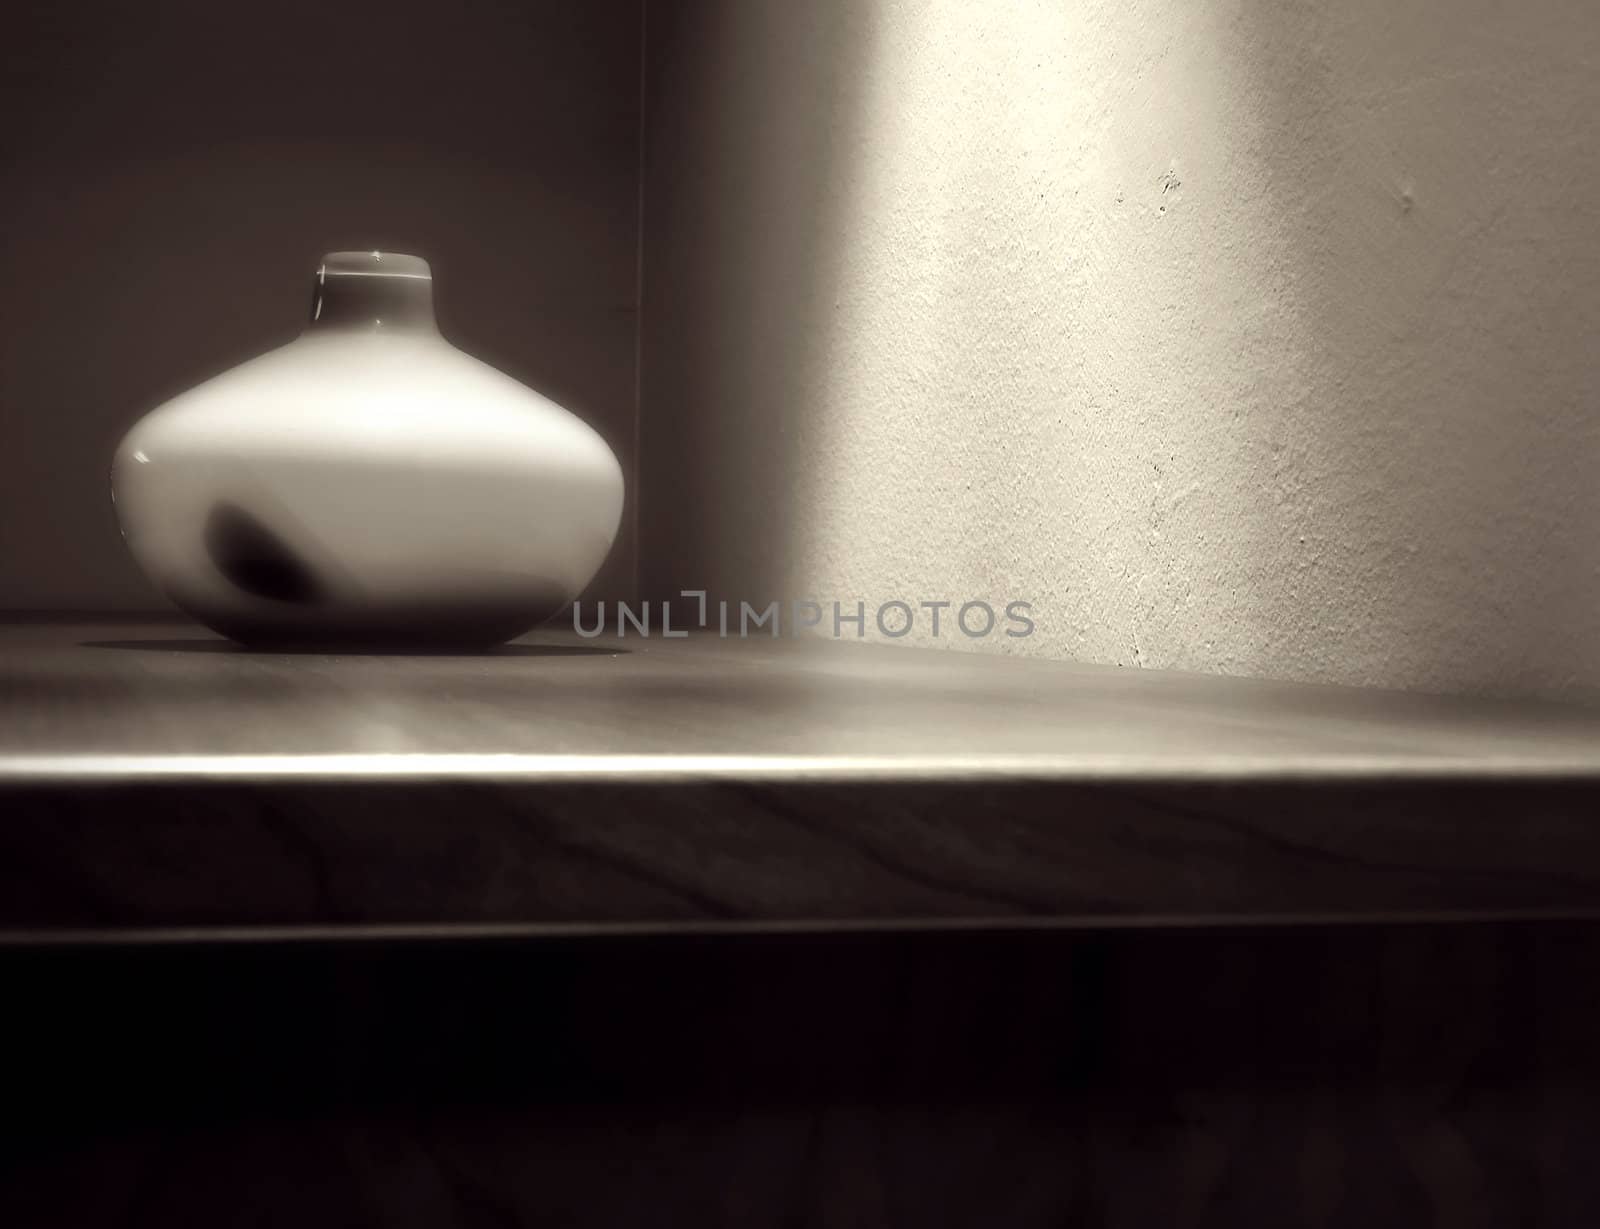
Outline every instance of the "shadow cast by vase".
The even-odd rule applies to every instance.
[[[506,644],[479,650],[440,646],[381,646],[317,645],[311,644],[276,646],[270,649],[249,647],[226,640],[201,638],[169,638],[165,639],[136,639],[92,640],[80,642],[80,647],[111,650],[225,654],[245,656],[341,655],[346,656],[511,657],[616,656],[630,651],[625,648],[577,645]]]

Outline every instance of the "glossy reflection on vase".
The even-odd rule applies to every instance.
[[[121,442],[112,467],[113,497],[124,537],[143,571],[184,611],[230,638],[260,646],[304,644],[486,647],[520,634],[566,606],[594,576],[615,539],[623,503],[623,479],[617,460],[597,433],[568,411],[449,344],[434,325],[430,266],[413,255],[342,251],[327,256],[315,275],[309,326],[299,338],[183,393],[142,418]]]

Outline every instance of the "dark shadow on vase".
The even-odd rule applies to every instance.
[[[208,516],[203,538],[208,556],[219,572],[238,589],[260,599],[296,604],[317,604],[325,599],[324,587],[309,563],[300,557],[286,540],[246,509],[230,502],[218,502]]]

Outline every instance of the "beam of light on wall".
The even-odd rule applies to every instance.
[[[1294,374],[1263,369],[1260,354],[1296,354],[1302,321],[1273,280],[1282,255],[1263,195],[1235,189],[1260,177],[1250,154],[1249,103],[1226,68],[1227,22],[1199,5],[1090,6],[1021,3],[879,5],[873,54],[834,180],[839,199],[824,261],[832,276],[809,413],[815,418],[796,570],[806,583],[848,592],[986,592],[1029,597],[1049,613],[1051,651],[1134,664],[1193,664],[1220,653],[1239,669],[1262,640],[1247,575],[1257,527],[1273,513],[1260,505],[1262,454],[1237,426],[1237,407],[1252,390]],[[1187,579],[1185,565],[1223,536],[1234,538],[1221,577]],[[1195,634],[1222,625],[1230,645]],[[1244,231],[1269,241],[1232,243]]]
[[[1034,601],[1040,632],[1024,641],[940,644],[1135,665],[1449,690],[1558,691],[1600,679],[1600,486],[1593,336],[1600,331],[1600,151],[1582,119],[1600,105],[1600,29],[1580,3],[1536,0],[1537,15],[1486,3],[1262,5],[1240,0],[741,3],[702,0],[696,35],[657,57],[672,81],[720,80],[692,109],[661,92],[679,124],[648,187],[646,252],[661,252],[653,293],[692,329],[646,307],[646,429],[668,437],[651,464],[706,493],[656,522],[660,589],[713,584],[757,596],[1021,597]],[[926,623],[899,643],[932,643]]]

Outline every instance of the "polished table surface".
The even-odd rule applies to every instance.
[[[187,624],[33,621],[0,627],[0,921],[7,936],[279,928],[1128,924],[1254,919],[1589,915],[1600,910],[1600,712],[1574,705],[1508,702],[1222,678],[827,640],[596,638],[544,631],[484,656],[248,653]]]

